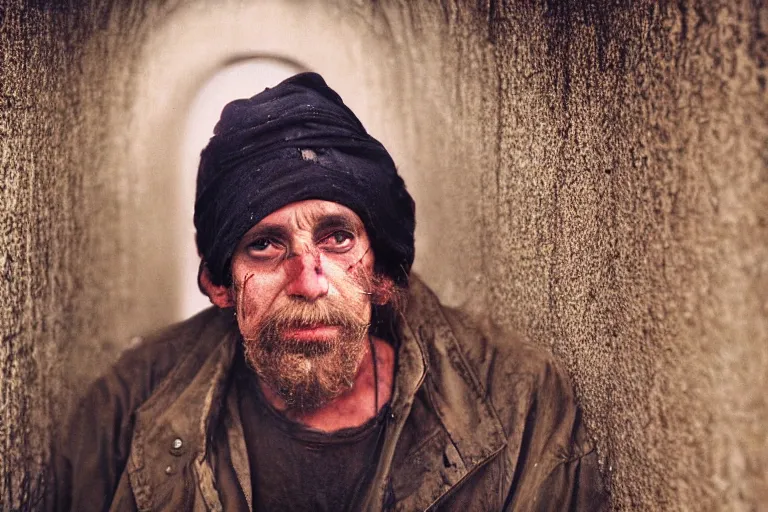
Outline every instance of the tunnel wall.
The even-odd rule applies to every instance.
[[[570,370],[596,441],[616,510],[760,510],[768,500],[768,243],[768,106],[766,95],[768,8],[760,1],[600,2],[592,1],[484,2],[304,2],[216,3],[234,22],[251,26],[239,36],[250,45],[258,20],[254,10],[263,5],[295,26],[312,25],[320,49],[294,58],[344,60],[344,67],[318,61],[340,80],[346,75],[364,87],[351,93],[353,106],[381,116],[365,122],[391,149],[418,205],[417,269],[447,302],[483,314],[555,352]],[[147,80],[181,20],[209,17],[214,2],[86,2],[75,4],[14,0],[0,8],[1,87],[0,280],[0,509],[36,508],[45,485],[46,445],[73,394],[108,365],[134,335],[165,323],[161,296],[137,277],[151,275],[156,289],[173,295],[174,283],[164,274],[162,209],[149,201],[153,189],[169,185],[165,165],[146,164],[145,102],[162,83]],[[169,143],[175,134],[149,133]]]

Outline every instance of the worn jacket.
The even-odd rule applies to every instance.
[[[391,409],[373,482],[364,500],[364,510],[558,511],[603,509],[605,502],[593,447],[582,423],[569,379],[546,351],[498,332],[482,332],[461,312],[442,306],[427,287],[414,278],[402,326]],[[94,383],[78,407],[68,433],[57,448],[53,508],[91,511],[178,510],[222,510],[222,487],[240,491],[251,505],[251,482],[246,444],[237,406],[236,386],[230,385],[230,374],[239,334],[231,312],[212,308],[168,329],[126,352],[113,369]],[[216,485],[216,464],[231,464],[238,485]],[[213,436],[216,428],[224,429],[227,436]]]

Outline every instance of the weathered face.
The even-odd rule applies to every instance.
[[[264,382],[280,395],[289,407],[307,410],[319,407],[351,388],[368,344],[368,329],[371,318],[371,297],[375,290],[373,275],[374,256],[362,221],[352,210],[331,201],[309,200],[290,204],[264,218],[243,236],[232,258],[233,291],[239,327],[244,339],[246,356],[250,364]]]

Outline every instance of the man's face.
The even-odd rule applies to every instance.
[[[263,219],[244,235],[235,251],[232,261],[233,289],[239,327],[244,339],[246,359],[263,381],[283,398],[288,407],[309,410],[319,407],[351,388],[368,344],[368,329],[371,317],[371,295],[375,290],[373,275],[374,256],[362,221],[352,210],[331,201],[308,200],[284,206]]]

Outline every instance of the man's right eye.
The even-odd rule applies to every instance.
[[[285,253],[285,245],[279,238],[263,235],[262,236],[258,236],[248,241],[244,249],[244,252],[253,259],[263,261],[272,260],[279,257]]]
[[[255,240],[248,245],[249,249],[256,251],[264,251],[274,244],[269,238],[261,238],[256,240]]]

